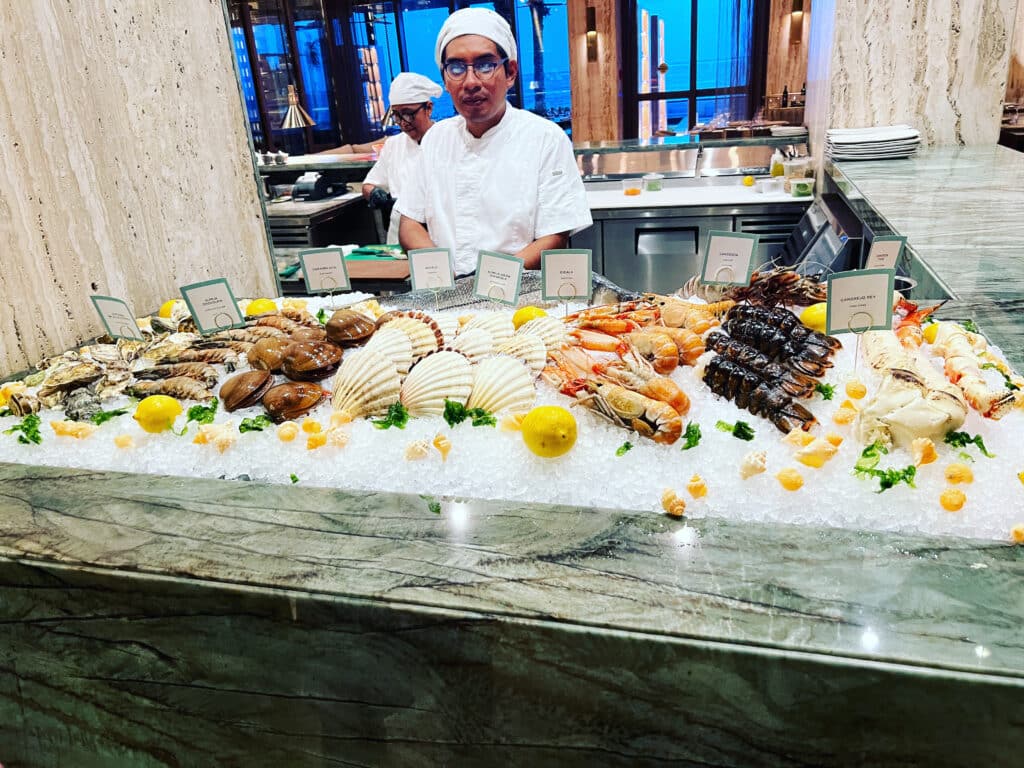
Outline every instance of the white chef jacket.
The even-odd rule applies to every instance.
[[[421,145],[404,133],[400,133],[388,138],[382,147],[377,161],[366,176],[363,183],[379,186],[388,191],[393,198],[398,199],[407,179],[411,167],[421,151]],[[399,244],[398,236],[400,217],[393,209],[386,239],[387,244]]]
[[[457,276],[475,271],[480,249],[514,254],[538,238],[567,231],[572,233],[593,223],[569,138],[555,123],[507,104],[502,120],[478,139],[467,131],[464,118],[457,116],[436,123],[422,140],[420,157],[412,164],[394,211],[426,225],[431,238],[437,246],[452,248]]]

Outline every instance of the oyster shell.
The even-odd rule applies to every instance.
[[[289,382],[270,387],[261,398],[263,406],[272,420],[276,423],[299,418],[321,402],[325,394],[321,387],[317,384],[309,382]]]
[[[412,416],[443,415],[445,399],[450,399],[464,405],[473,386],[473,374],[471,362],[463,355],[454,351],[440,351],[422,358],[411,370],[401,387],[400,400]]]
[[[391,327],[385,327],[376,332],[363,349],[375,351],[389,358],[395,365],[400,376],[404,376],[408,373],[413,361],[413,347],[409,336],[399,328]]]
[[[459,335],[463,335],[471,330],[479,328],[486,330],[491,334],[494,346],[499,346],[512,337],[515,332],[511,313],[505,312],[494,312],[492,313],[481,313],[476,315],[465,324],[459,331]]]
[[[10,394],[8,401],[8,406],[12,414],[17,417],[23,417],[40,411],[42,406],[39,400],[33,395],[23,392]]]
[[[68,419],[78,422],[88,421],[102,409],[99,398],[90,388],[82,387],[69,393],[65,401],[65,413]]]
[[[219,395],[227,412],[255,405],[273,385],[273,376],[268,370],[252,370],[237,374],[226,380],[219,390]]]
[[[555,317],[547,316],[541,316],[533,319],[525,323],[516,331],[516,335],[523,335],[530,334],[538,336],[543,340],[549,352],[560,349],[567,340],[567,333],[564,323]]]
[[[493,353],[495,345],[491,333],[484,328],[474,328],[459,334],[447,345],[446,349],[462,353],[473,363]]]
[[[475,367],[473,388],[466,405],[471,408],[481,408],[492,413],[496,413],[505,410],[525,410],[531,407],[535,398],[535,390],[533,380],[529,370],[524,363],[517,359],[506,355],[498,355],[484,360]]]
[[[285,376],[296,381],[318,381],[328,377],[337,370],[343,355],[341,348],[329,342],[311,341],[291,342],[284,350],[281,369]]]
[[[495,351],[499,354],[504,354],[518,359],[525,363],[535,377],[539,375],[545,366],[547,357],[547,350],[543,339],[533,334],[517,334],[503,344],[499,345]]]
[[[339,309],[332,314],[325,327],[327,338],[338,345],[345,347],[357,345],[372,335],[377,327],[373,319],[360,312],[349,309]]]
[[[333,410],[345,413],[352,418],[383,414],[393,404],[399,400],[401,381],[394,363],[381,353],[364,349],[346,356],[335,377],[332,399]]]
[[[393,311],[384,314],[377,321],[378,329],[387,326],[400,329],[408,335],[413,346],[413,356],[415,360],[439,349],[443,342],[443,335],[437,323],[427,314],[419,311]]]
[[[104,367],[98,363],[82,360],[59,363],[48,369],[46,376],[36,395],[45,407],[53,407],[61,402],[68,391],[90,384],[103,376],[104,372]]]

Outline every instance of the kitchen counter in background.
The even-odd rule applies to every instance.
[[[646,192],[633,196],[625,195],[619,182],[586,183],[588,204],[591,210],[660,208],[673,207],[697,207],[751,205],[774,203],[809,203],[812,197],[796,198],[788,193],[758,193],[751,187],[743,186],[739,179],[731,179],[725,183],[709,179],[709,185],[696,180],[688,180],[676,186],[671,185],[671,180],[665,180],[663,190],[659,192]]]
[[[917,156],[902,160],[839,163],[830,170],[839,185],[853,185],[845,193],[848,198],[862,198],[892,230],[907,237],[909,247],[949,285],[958,297],[941,311],[946,317],[971,318],[1001,348],[1018,372],[1024,369],[1024,154],[996,145],[980,147],[940,147],[920,151]]]

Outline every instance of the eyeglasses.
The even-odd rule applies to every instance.
[[[424,103],[414,109],[409,111],[398,111],[392,110],[391,114],[396,122],[407,125],[411,125],[417,114],[426,107],[426,103]]]
[[[483,60],[471,64],[457,59],[444,62],[443,69],[449,78],[456,81],[460,81],[464,79],[471,68],[480,80],[488,80],[492,78],[498,67],[504,65],[509,58],[503,58],[498,60]]]

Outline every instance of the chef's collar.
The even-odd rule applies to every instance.
[[[487,145],[491,140],[505,131],[514,119],[511,114],[516,110],[512,105],[506,102],[506,109],[500,121],[496,125],[489,129],[479,138],[474,137],[469,131],[464,117],[461,127],[461,131],[464,143],[469,148],[474,148],[478,149]]]

